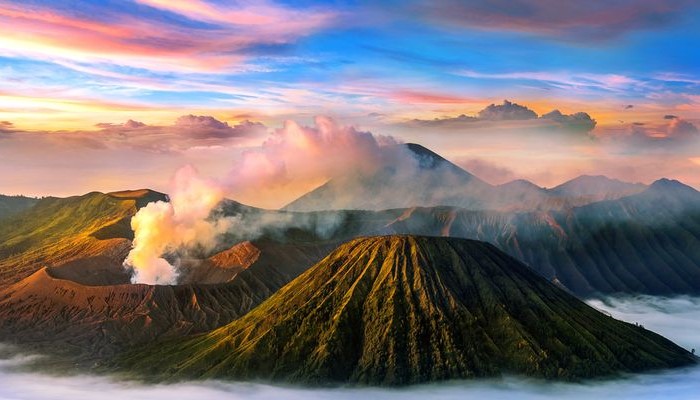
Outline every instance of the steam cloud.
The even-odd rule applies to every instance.
[[[59,400],[94,399],[173,400],[203,398],[214,400],[225,399],[276,399],[309,400],[332,398],[340,400],[362,398],[401,400],[416,400],[429,398],[450,399],[478,398],[548,399],[581,399],[604,398],[644,400],[649,399],[695,399],[700,391],[700,367],[669,371],[664,373],[635,375],[621,379],[583,383],[544,383],[540,381],[515,378],[453,382],[416,386],[401,389],[359,388],[314,389],[282,387],[248,383],[196,382],[167,385],[145,385],[129,382],[119,382],[104,377],[82,376],[52,376],[26,372],[26,367],[19,371],[16,367],[42,361],[30,356],[19,356],[10,359],[0,360],[0,398],[32,400],[48,399]],[[695,342],[700,325],[700,299],[688,297],[666,298],[644,296],[588,301],[593,305],[606,310],[623,320],[642,323],[646,328],[663,334],[683,346],[686,338]]]
[[[174,178],[169,202],[153,202],[139,210],[130,222],[135,234],[132,249],[124,262],[124,266],[133,270],[132,283],[176,284],[178,276],[178,254],[193,249],[209,251],[218,246],[221,235],[228,233],[253,239],[266,227],[307,226],[312,223],[318,234],[325,237],[339,221],[337,216],[328,216],[311,221],[306,217],[284,214],[263,218],[248,218],[243,221],[241,216],[224,216],[213,212],[227,194],[244,201],[263,196],[278,202],[290,188],[308,183],[310,189],[343,170],[359,165],[363,168],[375,168],[382,159],[382,145],[395,143],[392,138],[378,136],[349,127],[340,126],[330,118],[318,117],[315,121],[315,127],[304,127],[292,121],[286,122],[283,128],[276,130],[262,146],[245,152],[222,181],[216,182],[201,178],[193,167],[186,167],[178,171]],[[187,116],[186,123],[211,124],[211,120]]]
[[[175,174],[173,189],[169,202],[158,201],[150,203],[138,211],[130,222],[135,234],[132,249],[124,262],[126,266],[133,268],[132,282],[151,284],[175,284],[177,279],[177,268],[163,257],[166,253],[185,247],[202,246],[206,248],[215,242],[216,237],[229,229],[231,220],[224,218],[209,221],[208,217],[214,208],[223,198],[223,191],[214,183],[200,178],[194,168],[188,166],[181,169]]]

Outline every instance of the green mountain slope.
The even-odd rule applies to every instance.
[[[618,372],[682,366],[695,362],[692,355],[657,334],[604,315],[538,276],[523,264],[485,243],[459,239],[404,236],[387,236],[356,239],[341,246],[320,262],[240,319],[207,334],[150,346],[131,353],[121,360],[121,368],[163,378],[221,378],[287,381],[317,384],[350,383],[393,385],[497,375],[507,373],[547,378],[570,379],[603,376]]]
[[[147,190],[107,193],[92,192],[85,195],[65,198],[45,198],[40,200],[31,208],[6,218],[0,225],[0,287],[19,281],[45,266],[55,266],[78,259],[88,259],[92,257],[105,256],[121,267],[121,262],[128,251],[132,234],[129,224],[131,216],[142,206],[151,201],[166,199],[165,195]]]
[[[439,235],[475,239],[489,242],[511,255],[525,262],[542,275],[551,280],[556,279],[579,296],[587,296],[597,293],[642,293],[660,295],[700,293],[700,193],[678,182],[660,180],[641,193],[616,200],[598,202],[564,211],[510,213],[475,211],[445,207],[406,209],[400,217],[386,226],[387,233]]]

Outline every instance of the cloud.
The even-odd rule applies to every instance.
[[[328,179],[342,172],[358,168],[365,172],[378,167],[386,156],[381,146],[398,143],[394,138],[358,130],[351,126],[342,126],[329,117],[315,117],[313,126],[303,126],[293,121],[286,121],[283,127],[274,131],[262,146],[245,151],[228,174],[227,184],[233,197],[244,201],[251,198],[266,200],[262,204],[268,206],[280,206],[284,204],[278,204],[281,194],[294,190],[301,194],[323,183]]]
[[[450,94],[426,91],[404,90],[398,90],[388,94],[388,97],[401,103],[414,104],[468,104],[476,102],[476,100],[472,98]]]
[[[220,121],[213,117],[209,116],[205,116],[185,115],[178,118],[173,126],[174,129],[179,130],[181,135],[199,139],[240,137],[258,133],[263,134],[266,130],[265,126],[258,122],[244,121],[232,127],[228,123]]]
[[[317,7],[296,9],[286,6],[263,2],[257,3],[244,2],[233,5],[216,5],[203,1],[190,2],[178,1],[167,2],[142,0],[150,7],[119,7],[106,2],[80,2],[73,7],[63,7],[50,2],[30,5],[0,3],[0,45],[7,53],[44,61],[48,59],[64,62],[125,66],[155,71],[230,73],[250,59],[246,50],[256,46],[273,45],[278,46],[330,26],[337,17],[336,13],[324,10]]]
[[[454,160],[456,164],[478,177],[492,184],[502,184],[516,179],[516,175],[514,171],[510,169],[482,159],[472,158],[458,158]]]
[[[244,152],[225,177],[218,181],[204,179],[193,167],[184,167],[176,172],[170,191],[170,202],[154,202],[140,209],[132,219],[131,224],[135,236],[132,249],[123,265],[133,271],[132,281],[136,283],[159,284],[173,284],[177,282],[179,254],[195,248],[210,250],[216,247],[222,234],[250,228],[231,217],[214,216],[217,207],[226,195],[245,203],[254,200],[256,205],[281,207],[290,190],[309,189],[342,172],[355,171],[362,173],[378,168],[385,162],[387,154],[383,145],[396,143],[392,138],[375,136],[369,132],[360,131],[350,126],[341,126],[328,117],[316,117],[314,127],[304,126],[288,120],[282,128],[278,129],[259,147]],[[178,118],[177,127],[204,126],[208,129],[229,129],[228,125],[209,117],[190,116]],[[266,221],[277,224],[285,221]]]
[[[435,118],[431,120],[414,119],[407,122],[408,126],[436,128],[465,128],[478,122],[489,123],[497,123],[505,121],[533,121],[529,128],[555,128],[561,130],[576,132],[589,132],[595,128],[596,122],[588,113],[582,112],[571,114],[564,114],[556,109],[539,117],[539,121],[537,113],[525,106],[505,100],[500,105],[492,104],[478,112],[477,116],[470,116],[463,114],[453,117]],[[537,122],[547,122],[547,125],[537,124]]]
[[[673,118],[667,128],[667,137],[674,138],[698,138],[698,128],[693,124],[685,120],[678,118]]]
[[[537,114],[533,111],[526,107],[506,100],[504,100],[502,104],[498,105],[494,104],[489,105],[478,113],[478,118],[481,120],[497,121],[512,120],[525,120],[537,118]]]
[[[464,124],[475,122],[479,120],[477,117],[468,116],[464,114],[461,114],[455,117],[451,117],[435,118],[431,120],[414,119],[408,122],[409,125],[429,127],[458,127]]]
[[[169,202],[159,201],[150,203],[138,211],[131,220],[131,226],[134,231],[133,247],[124,262],[125,266],[133,271],[132,282],[137,283],[169,285],[176,284],[178,275],[177,264],[167,260],[165,256],[183,249],[198,247],[210,251],[217,243],[217,237],[230,229],[232,224],[231,219],[223,218],[211,220],[207,217],[223,198],[223,190],[214,182],[203,179],[193,167],[187,166],[178,170],[174,177]]]
[[[9,134],[15,131],[15,128],[13,123],[8,121],[0,121],[0,138],[9,137]]]
[[[417,2],[412,12],[422,18],[426,18],[440,25],[489,30],[521,32],[542,36],[555,40],[574,41],[601,41],[613,39],[633,31],[656,29],[669,25],[685,16],[689,8],[697,7],[697,3],[690,0],[679,0],[671,3],[657,0],[613,0],[595,3],[570,1],[565,3],[555,0],[523,0],[515,1],[491,0],[487,1],[473,0],[449,0],[439,3],[424,1]]]
[[[639,80],[626,75],[616,74],[608,74],[561,71],[525,71],[503,72],[481,72],[470,70],[459,70],[454,74],[468,78],[495,80],[530,81],[540,83],[546,88],[559,89],[568,91],[587,92],[593,90],[600,90],[612,92],[629,92],[630,88],[640,87],[645,84]],[[626,109],[631,108],[628,104]]]
[[[85,148],[117,150],[125,148],[157,153],[180,152],[196,147],[217,146],[227,145],[245,140],[264,137],[267,133],[267,127],[260,122],[242,121],[232,126],[211,116],[184,115],[180,117],[171,125],[150,125],[134,120],[129,120],[122,124],[108,123],[97,123],[97,131],[29,131],[20,129],[9,123],[0,126],[0,133],[14,133],[14,139],[31,139],[37,148],[43,146],[54,148],[71,145]]]
[[[542,119],[554,121],[561,127],[567,130],[578,132],[590,132],[595,128],[597,121],[591,118],[590,115],[584,112],[579,112],[567,115],[562,113],[558,110],[554,110],[539,117]]]
[[[494,122],[501,121],[512,121],[531,120],[537,118],[537,114],[533,111],[526,107],[505,99],[501,105],[492,104],[478,112],[477,116],[470,116],[463,114],[453,117],[449,117],[435,118],[431,120],[415,119],[407,122],[407,125],[429,127],[463,127],[475,122],[488,121]]]
[[[99,123],[94,126],[104,129],[120,129],[129,130],[141,128],[148,126],[144,123],[140,122],[129,119],[128,121],[122,124],[104,123]]]
[[[600,139],[605,141],[616,147],[616,151],[628,153],[643,152],[669,152],[675,155],[686,153],[694,155],[700,148],[700,130],[691,122],[674,115],[664,115],[664,123],[650,122],[645,123],[635,122],[624,126],[621,130],[608,128],[600,131],[597,135]]]

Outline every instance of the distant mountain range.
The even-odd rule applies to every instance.
[[[599,312],[535,274],[527,267],[488,244],[460,239],[404,236],[359,238],[343,245],[242,318],[209,333],[139,348],[123,358],[120,366],[131,373],[168,379],[226,379],[304,383],[308,384],[355,383],[378,385],[401,385],[435,381],[495,376],[506,373],[553,379],[578,379],[694,364],[694,356],[669,341],[643,328],[618,321]]]
[[[390,147],[386,151],[392,155],[386,157],[386,163],[371,173],[351,170],[331,179],[323,185],[288,204],[283,209],[291,211],[308,211],[354,209],[379,210],[392,208],[450,206],[471,209],[505,211],[521,211],[563,209],[598,201],[615,199],[643,191],[647,187],[642,184],[632,184],[600,176],[581,176],[551,189],[545,189],[525,180],[518,180],[498,186],[490,185],[435,153],[416,143]]]

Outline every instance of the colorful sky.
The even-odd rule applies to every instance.
[[[64,195],[149,186],[164,191],[175,170],[186,163],[215,178],[231,173],[241,155],[259,148],[285,131],[282,126],[288,119],[313,128],[316,115],[333,118],[339,126],[351,126],[382,138],[421,143],[495,184],[522,177],[547,187],[582,174],[598,174],[647,183],[663,176],[680,179],[700,189],[700,5],[695,1],[618,0],[598,1],[523,0],[449,1],[280,1],[146,0],[124,1],[0,1],[0,192],[9,194]],[[326,178],[321,172],[314,183]]]

